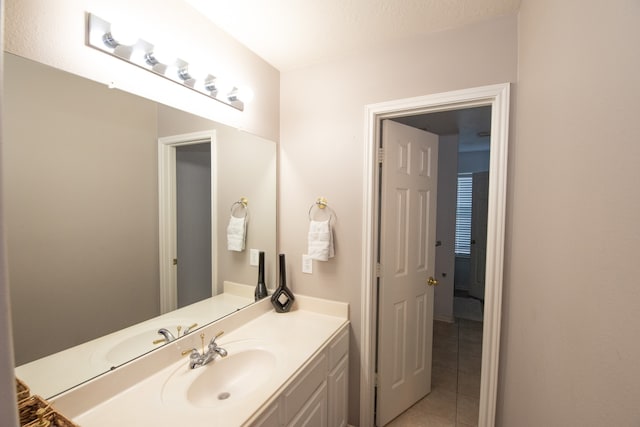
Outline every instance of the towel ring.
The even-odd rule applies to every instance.
[[[335,220],[335,212],[328,205],[327,199],[323,197],[318,197],[315,203],[310,206],[308,214],[310,220],[314,220],[312,213],[316,213],[324,211],[329,213],[329,221]],[[315,207],[318,212],[313,212]]]
[[[248,200],[246,197],[242,197],[240,200],[232,204],[230,210],[231,216],[235,216],[234,211],[238,208],[244,209],[244,216],[238,217],[239,218],[246,218],[248,215]]]

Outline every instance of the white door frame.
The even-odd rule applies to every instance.
[[[483,106],[492,106],[491,127],[489,193],[488,209],[486,274],[480,396],[479,427],[492,427],[495,422],[503,276],[507,167],[510,85],[506,83],[367,105],[365,109],[365,151],[363,205],[363,252],[361,292],[361,326],[360,426],[374,425],[374,388],[377,305],[375,288],[376,272],[376,250],[378,239],[377,227],[378,217],[377,208],[379,194],[377,153],[380,139],[380,124],[383,119],[396,117]]]
[[[217,221],[215,197],[217,184],[215,169],[217,156],[216,143],[216,130],[205,131],[158,138],[158,178],[159,200],[159,248],[160,310],[162,314],[175,310],[177,306],[177,270],[172,260],[177,258],[176,205],[176,147],[186,145],[205,143],[211,143],[211,166],[212,170],[211,179],[211,221],[212,243],[216,242],[217,230]],[[212,255],[212,283],[215,282],[213,275],[217,270],[215,251]]]

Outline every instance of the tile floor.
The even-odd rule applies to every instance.
[[[476,426],[478,421],[482,343],[482,322],[463,319],[456,319],[455,323],[434,321],[433,336],[432,392],[418,402],[387,425],[389,427],[461,427]]]

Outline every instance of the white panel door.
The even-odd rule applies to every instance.
[[[486,264],[487,230],[488,208],[488,196],[489,172],[478,172],[473,174],[472,183],[472,205],[470,267],[470,273],[469,294],[479,299],[484,300]]]
[[[429,284],[429,278],[434,276],[435,258],[436,204],[438,136],[427,132],[384,119],[382,126],[382,141],[384,152],[382,168],[380,226],[380,255],[381,269],[378,312],[378,375],[376,425],[383,426],[431,391],[431,357],[434,290]]]

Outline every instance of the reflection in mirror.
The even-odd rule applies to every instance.
[[[250,265],[250,249],[265,250],[268,286],[275,285],[276,219],[276,144],[246,133],[10,54],[4,54],[3,135],[3,186],[14,343],[17,374],[36,393],[48,398],[155,348],[195,327],[200,327],[253,301],[253,290],[257,277],[257,267]],[[188,282],[199,287],[180,293],[186,296],[176,312],[160,312],[160,270],[159,249],[158,142],[160,138],[206,131],[215,135],[209,148],[208,181],[215,184],[204,204],[210,208],[206,213],[195,211],[206,222],[185,221],[181,232],[188,241],[204,236],[214,236],[194,251],[206,253],[206,274],[177,275],[180,269],[189,269],[178,251],[175,269],[179,289]],[[250,214],[246,234],[246,248],[243,252],[227,251],[226,232],[231,205],[242,197],[248,197]],[[186,204],[193,210],[199,195]],[[63,373],[59,383],[54,373]],[[186,185],[186,192],[196,186]],[[168,333],[157,333],[163,327]]]

